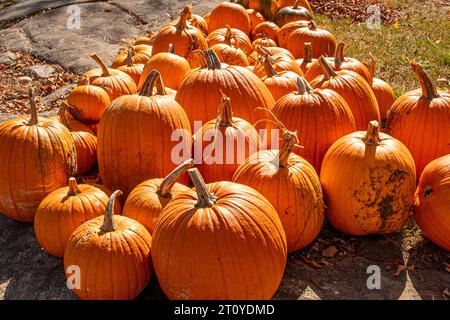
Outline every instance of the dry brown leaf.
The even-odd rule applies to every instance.
[[[335,256],[338,252],[339,250],[333,245],[328,247],[322,251],[322,255],[325,257],[331,258]]]

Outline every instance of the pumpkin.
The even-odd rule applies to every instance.
[[[355,58],[345,57],[344,54],[345,43],[339,43],[337,48],[336,53],[334,58],[327,58],[327,62],[334,71],[344,70],[348,70],[356,72],[360,75],[370,84],[372,83],[372,77],[367,67],[361,62]],[[321,65],[317,59],[316,62],[312,64],[305,75],[305,79],[308,81],[312,81],[318,76],[322,75],[323,71]]]
[[[282,26],[279,31],[277,35],[277,39],[279,46],[283,48],[287,48],[288,39],[291,34],[291,33],[300,28],[307,28],[309,24],[309,21],[304,20],[300,20],[298,21],[290,22]]]
[[[275,21],[277,25],[281,27],[290,22],[299,21],[311,21],[313,18],[312,13],[306,8],[300,5],[300,1],[295,1],[295,3],[291,6],[284,7],[277,12],[276,16]]]
[[[219,43],[214,45],[210,47],[216,54],[220,61],[229,65],[235,65],[245,67],[249,65],[248,57],[245,52],[236,46],[238,40],[230,33],[230,37],[226,37],[225,43]]]
[[[143,45],[153,46],[154,39],[154,35],[151,31],[144,36],[142,36],[136,39],[135,43],[134,41],[134,46]]]
[[[157,54],[153,56],[150,60],[145,66],[142,74],[139,81],[138,86],[138,90],[141,90],[144,83],[148,76],[153,70],[157,70],[165,80],[164,84],[170,89],[177,90],[183,78],[190,69],[191,69],[188,61],[184,58],[175,54],[174,55],[175,50],[173,45],[169,45],[168,52],[162,52]]]
[[[179,193],[166,205],[156,226],[153,237],[152,252],[153,265],[161,287],[169,299],[188,299],[239,300],[270,299],[277,289],[282,279],[287,257],[285,234],[279,218],[273,206],[259,193],[250,187],[230,182],[220,182],[206,185],[197,169],[190,169],[189,174],[196,189]]]
[[[210,33],[218,29],[224,28],[228,25],[232,28],[239,29],[247,35],[250,33],[250,18],[245,8],[238,4],[229,2],[221,2],[212,10],[209,21],[208,28],[209,33]]]
[[[298,74],[291,71],[277,72],[273,67],[271,62],[269,58],[262,58],[266,76],[262,78],[262,80],[271,93],[275,101],[277,101],[282,97],[287,94],[297,89],[297,83]]]
[[[127,74],[132,78],[136,85],[138,85],[139,81],[144,69],[144,64],[134,64],[132,58],[132,50],[133,49],[129,48],[127,58],[127,65],[124,65],[118,68],[118,70],[122,71]]]
[[[235,41],[234,45],[238,48],[242,49],[245,53],[249,54],[253,51],[253,47],[250,38],[245,33],[240,30],[231,27],[228,25],[224,28],[218,29],[209,34],[207,39],[209,47],[211,47],[219,43],[227,43],[231,40],[228,39],[234,39]]]
[[[275,71],[280,72],[290,71],[295,73],[303,77],[303,73],[298,65],[295,60],[288,55],[283,53],[273,53],[272,49],[277,49],[279,48],[265,47],[259,47],[257,51],[260,51],[262,56],[270,60]],[[257,76],[261,78],[267,75],[266,73],[264,65],[258,61],[259,62],[255,65],[254,72]]]
[[[108,94],[105,90],[98,86],[90,85],[89,79],[83,80],[86,84],[74,88],[69,94],[67,98],[68,107],[71,114],[78,120],[86,124],[95,124],[99,123],[104,111],[110,103],[110,98]]]
[[[250,21],[250,30],[252,30],[259,24],[266,21],[263,15],[258,11],[254,9],[248,9],[246,10],[249,15]]]
[[[191,14],[191,16],[187,20],[190,25],[200,30],[203,34],[207,35],[208,33],[208,24],[205,18],[199,15]],[[171,23],[174,25],[175,25],[179,23],[180,19],[181,18],[178,18]],[[191,9],[192,11],[192,5],[190,5]]]
[[[312,13],[313,11],[311,6],[308,0],[277,0],[277,3],[278,9],[282,9],[282,8],[294,5],[296,2],[297,4],[297,6],[301,6],[306,8],[307,9]]]
[[[313,59],[311,53],[312,48],[311,43],[305,43],[304,47],[305,48],[304,57],[304,58],[296,60],[297,64],[299,65],[302,71],[305,75],[305,79],[306,77],[306,75],[311,66],[316,63],[317,59]]]
[[[249,0],[248,2],[248,6],[250,9],[254,9],[262,13],[267,20],[272,20],[274,19],[276,15],[278,10],[277,5],[277,0]]]
[[[174,95],[167,95],[159,73],[155,69],[149,76],[139,94],[123,96],[113,101],[105,112],[100,124],[98,132],[98,152],[99,174],[104,184],[111,189],[121,189],[126,195],[142,181],[165,176],[177,166],[172,156],[173,149],[182,145],[182,150],[176,156],[189,157],[192,144],[192,137],[189,121],[183,109],[174,99]],[[181,142],[171,140],[174,133],[178,134]]]
[[[76,154],[74,141],[68,129],[56,120],[38,117],[32,88],[28,92],[31,108],[31,118],[24,116],[3,122],[0,126],[0,211],[10,218],[22,222],[32,223],[38,206],[41,200],[51,192],[65,185],[69,177],[76,172]]]
[[[222,181],[231,181],[233,175],[238,166],[249,156],[258,150],[261,143],[259,135],[255,128],[247,121],[233,116],[232,106],[230,98],[223,94],[217,115],[217,117],[203,125],[194,135],[194,150],[198,168],[207,183]]]
[[[391,86],[386,82],[378,78],[375,78],[376,62],[377,62],[374,56],[370,54],[371,62],[370,71],[372,82],[372,89],[374,93],[377,100],[380,112],[381,119],[386,121],[388,111],[393,104],[395,100],[395,95],[393,90]]]
[[[321,56],[321,55],[330,56],[334,55],[336,47],[336,41],[334,35],[328,31],[323,29],[317,28],[315,21],[310,21],[308,27],[309,28],[299,28],[293,31],[290,35],[287,41],[287,49],[297,58],[303,58],[304,50],[304,43],[310,42],[312,46],[312,53],[313,58],[317,58]]]
[[[256,39],[256,40],[252,42],[253,47],[259,46],[266,47],[276,47],[277,45],[277,44],[274,40],[264,37]]]
[[[416,183],[416,175],[414,161],[406,146],[395,138],[379,132],[379,122],[371,121],[366,132],[360,131],[344,136],[333,144],[325,155],[321,170],[320,177],[327,201],[327,216],[330,222],[339,230],[345,233],[353,235],[384,234],[396,232],[404,225],[410,215]]]
[[[153,55],[164,52],[167,52],[167,48],[172,44],[174,48],[174,53],[184,58],[193,66],[195,66],[195,58],[192,51],[199,50],[207,50],[208,45],[202,31],[193,26],[188,23],[188,19],[192,16],[192,7],[188,4],[183,10],[177,24],[169,24],[161,28],[161,29],[155,36],[153,47]]]
[[[107,68],[101,59],[94,53],[91,57],[100,67],[91,70],[87,72],[81,77],[79,85],[89,85],[97,86],[102,88],[106,91],[109,96],[111,101],[118,97],[122,95],[126,95],[133,94],[137,92],[136,84],[130,76],[123,72],[119,70]]]
[[[209,25],[211,12],[209,12],[203,16],[204,19],[207,24]]]
[[[411,68],[420,81],[421,89],[411,91],[403,95],[396,100],[392,106],[388,114],[387,125],[387,132],[401,141],[406,145],[413,155],[416,165],[416,169],[419,177],[425,166],[433,160],[450,153],[450,93],[443,91],[438,91],[422,66],[412,61]]]
[[[69,186],[60,188],[52,192],[44,198],[37,209],[34,224],[34,231],[37,239],[42,248],[48,253],[57,257],[63,257],[66,245],[73,231],[85,222],[98,216],[103,214],[108,202],[108,195],[100,189],[92,185],[84,184],[78,185],[75,178],[69,178]],[[120,205],[117,201],[116,207],[120,210]]]
[[[280,29],[276,24],[270,21],[266,21],[259,24],[253,29],[251,35],[252,35],[252,39],[255,40],[259,38],[266,37],[274,41],[277,41],[277,35]]]
[[[328,88],[340,94],[347,102],[353,114],[357,130],[364,130],[360,128],[366,127],[369,122],[373,120],[380,121],[380,115],[376,98],[369,84],[358,74],[350,70],[333,71],[331,67],[322,55],[319,59],[321,65],[323,69],[324,75],[316,78],[310,83],[315,88]]]
[[[152,234],[156,223],[162,211],[170,200],[178,193],[187,191],[190,188],[177,182],[186,172],[189,169],[195,166],[194,160],[190,159],[181,164],[177,167],[163,179],[161,178],[150,179],[141,183],[135,188],[131,192],[126,201],[123,210],[123,215],[139,222]]]
[[[288,252],[294,252],[306,246],[316,238],[320,231],[324,221],[324,203],[319,178],[313,167],[306,160],[291,152],[298,140],[295,133],[284,130],[283,137],[283,143],[280,150],[264,150],[250,156],[237,170],[233,178],[234,182],[250,186],[259,192],[271,202],[279,215],[286,234]]]
[[[230,66],[226,67],[222,65],[213,50],[208,50],[206,53],[208,64],[207,68],[192,70],[186,75],[177,93],[176,100],[182,105],[188,116],[195,131],[200,127],[195,127],[194,122],[197,121],[206,122],[217,117],[217,109],[210,106],[216,105],[222,95],[221,91],[233,101],[233,106],[234,116],[248,121],[254,123],[267,117],[266,111],[254,111],[258,107],[271,108],[275,102],[269,91],[261,80],[248,69],[238,66]]]
[[[112,64],[112,68],[117,69],[122,66],[125,66],[129,64],[129,59],[128,57],[130,48],[131,50],[131,59],[133,64],[143,64],[147,63],[150,59],[152,55],[152,46],[145,44],[139,44],[137,45],[131,46],[128,50],[124,50],[116,56]]]
[[[346,102],[340,95],[333,91],[328,89],[317,89],[313,90],[304,78],[297,78],[297,92],[293,92],[278,100],[272,111],[275,117],[290,130],[296,132],[303,147],[296,153],[309,161],[319,174],[324,156],[331,145],[337,140],[343,136],[355,131],[355,121],[349,106]]]
[[[117,196],[121,195],[121,191],[115,191],[110,198],[104,211],[104,216],[99,216],[84,223],[76,229],[68,240],[64,256],[64,266],[68,283],[73,275],[73,266],[77,266],[80,286],[72,289],[81,300],[123,300],[134,299],[147,285],[152,275],[151,252],[152,238],[148,231],[138,222],[126,217],[114,214],[114,206]]]
[[[450,159],[450,154],[434,160],[426,166],[421,176],[415,196],[414,207],[415,221],[426,237],[444,249],[450,252]]]

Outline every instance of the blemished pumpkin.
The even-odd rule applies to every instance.
[[[220,182],[206,185],[197,169],[190,169],[189,173],[195,189],[179,193],[166,205],[157,224],[153,235],[152,252],[153,265],[161,287],[169,299],[181,300],[236,300],[271,299],[282,279],[287,257],[285,233],[277,213],[268,200],[255,190],[247,186],[230,182]]]
[[[308,9],[312,14],[313,11],[311,6],[308,0],[277,0],[277,5],[279,9],[281,9],[285,7],[292,6],[293,6],[296,2],[298,6],[306,7],[304,8]]]
[[[100,189],[92,185],[86,184],[77,185],[76,178],[69,178],[69,186],[63,187],[56,190],[45,197],[37,209],[34,224],[34,229],[37,240],[43,249],[48,253],[57,257],[63,257],[66,245],[73,231],[85,222],[103,214],[106,208],[108,201],[108,195]],[[116,208],[120,213],[120,204],[116,201]]]
[[[340,138],[356,130],[355,121],[349,106],[345,100],[338,94],[332,90],[326,89],[312,89],[305,79],[297,77],[296,87],[297,91],[286,95],[277,102],[272,110],[274,115],[288,130],[296,132],[299,140],[303,147],[297,151],[297,154],[307,160],[316,170],[319,173],[325,153],[334,142]]]
[[[234,44],[237,44],[237,39],[230,33],[226,34],[230,36],[225,38],[225,43],[219,43],[209,47],[214,51],[221,62],[230,65],[234,65],[238,66],[247,67],[249,64],[248,58],[246,53]]]
[[[176,147],[183,147],[177,155],[182,163],[183,158],[190,158],[190,152],[192,145],[192,135],[188,118],[182,107],[175,101],[175,97],[166,93],[160,74],[155,69],[149,76],[139,94],[123,96],[112,102],[105,112],[100,124],[98,132],[98,153],[99,173],[104,185],[113,190],[121,188],[126,196],[141,182],[148,179],[164,177],[177,166],[172,158],[172,153]],[[175,132],[180,140],[172,141],[172,136]]]
[[[426,237],[439,246],[450,252],[450,159],[450,154],[434,160],[426,166],[421,176],[415,196],[414,207],[415,221]]]
[[[382,121],[385,121],[387,117],[388,111],[393,104],[395,100],[395,96],[394,92],[392,88],[388,83],[381,79],[375,77],[376,65],[377,62],[374,56],[370,54],[371,61],[370,72],[372,80],[372,85],[371,86],[377,100],[379,108]]]
[[[277,35],[277,39],[279,46],[283,48],[287,48],[288,39],[291,34],[291,33],[300,28],[308,28],[309,22],[309,21],[304,20],[300,20],[298,21],[290,22],[282,26],[279,31]]]
[[[128,50],[127,61],[126,59],[127,64],[119,67],[118,70],[119,70],[126,73],[127,74],[132,78],[136,85],[138,85],[139,81],[144,69],[144,64],[136,64],[133,62],[132,55],[132,48],[129,48]]]
[[[307,28],[299,28],[293,31],[290,35],[287,41],[287,49],[292,52],[295,58],[303,58],[304,50],[304,43],[309,42],[312,44],[312,53],[313,58],[317,58],[322,55],[329,56],[333,56],[335,52],[336,48],[336,40],[334,35],[328,31],[324,29],[317,28],[315,21],[310,21]]]
[[[114,207],[117,196],[121,195],[121,191],[115,191],[111,196],[104,211],[104,216],[99,216],[84,223],[76,229],[68,240],[64,256],[64,266],[68,283],[72,284],[74,293],[82,300],[130,300],[136,298],[143,289],[147,286],[152,274],[151,252],[152,238],[149,232],[138,222],[126,217],[114,214]],[[78,271],[79,281],[70,282],[73,274]]]
[[[305,58],[297,59],[296,61],[305,75],[305,79],[307,74],[311,66],[318,61],[317,59],[313,59],[312,56],[311,52],[312,48],[311,43],[305,43],[304,48],[305,48],[304,57]]]
[[[277,0],[249,0],[248,2],[248,6],[250,9],[254,9],[262,13],[266,20],[272,20],[274,19],[276,15],[278,10],[277,5]]]
[[[91,57],[100,67],[91,70],[87,72],[81,77],[79,85],[86,85],[86,84],[100,87],[106,91],[111,101],[118,97],[122,95],[126,95],[133,94],[137,92],[136,84],[130,76],[120,70],[107,68],[101,59],[94,53]]]
[[[313,167],[304,159],[292,152],[298,141],[296,134],[283,129],[283,141],[280,150],[263,150],[252,155],[238,168],[233,178],[234,182],[250,186],[259,192],[270,201],[278,213],[286,234],[288,252],[294,252],[306,246],[316,238],[320,231],[324,221],[324,201],[319,178]]]
[[[325,88],[333,90],[342,96],[348,104],[354,117],[356,126],[356,130],[365,130],[361,128],[367,127],[369,122],[375,120],[380,122],[380,114],[376,98],[369,84],[358,74],[350,70],[333,71],[331,67],[328,63],[325,57],[321,56],[319,60],[323,70],[323,75],[318,77],[310,82],[313,88]]]
[[[242,31],[235,28],[231,28],[228,24],[225,28],[221,28],[214,31],[208,35],[207,41],[210,48],[216,44],[221,43],[226,43],[230,40],[227,39],[232,39],[235,41],[234,44],[236,47],[242,49],[246,54],[250,54],[253,50],[253,47],[249,36]]]
[[[429,76],[420,64],[411,61],[411,68],[420,81],[421,89],[411,91],[403,95],[396,100],[388,113],[387,126],[386,132],[403,142],[411,152],[415,160],[418,177],[421,174],[425,166],[433,160],[450,153],[450,93],[443,91],[438,91]]]
[[[177,182],[187,171],[195,166],[195,163],[193,159],[189,159],[177,167],[164,178],[157,178],[148,180],[141,183],[135,188],[131,192],[126,201],[123,210],[123,215],[139,222],[152,234],[157,221],[162,211],[170,200],[179,192],[185,192],[191,188]]]
[[[222,181],[231,181],[233,175],[239,165],[260,148],[261,143],[259,135],[257,131],[252,124],[241,118],[233,117],[232,100],[224,94],[221,98],[216,118],[204,124],[194,135],[194,143],[195,159],[200,159],[197,162],[197,167],[207,183]]]
[[[208,30],[209,34],[218,29],[224,28],[228,25],[232,28],[239,29],[247,35],[249,35],[250,31],[250,18],[248,13],[245,8],[238,4],[230,2],[221,2],[212,10],[210,16],[208,26]]]
[[[405,145],[398,140],[390,136],[379,132],[380,128],[378,121],[370,121],[367,132],[360,131],[344,136],[333,144],[325,155],[322,166],[320,176],[326,199],[327,216],[330,222],[339,230],[345,233],[353,235],[386,234],[398,231],[405,223],[411,214],[416,182],[416,172],[413,158]]]
[[[263,15],[258,11],[254,9],[248,9],[246,10],[249,15],[250,19],[250,30],[252,30],[259,24],[266,21]]]
[[[276,24],[270,21],[266,21],[259,24],[253,29],[251,33],[253,41],[259,38],[261,38],[266,37],[274,41],[277,41],[277,36],[280,29]]]
[[[154,70],[157,70],[161,75],[164,80],[165,78],[164,85],[174,90],[177,90],[183,78],[186,74],[191,68],[189,62],[184,58],[180,56],[175,54],[174,46],[171,44],[168,48],[168,52],[162,52],[154,55],[150,60],[145,66],[141,77],[138,84],[138,90],[141,90],[142,87],[149,74]]]
[[[129,51],[131,48],[131,60],[133,64],[143,64],[147,63],[150,59],[152,55],[152,45],[142,44],[136,44],[129,47],[128,50],[123,50],[117,55],[112,63],[112,68],[117,69],[122,66],[125,66],[129,64]],[[152,37],[152,43],[154,40]]]
[[[222,92],[232,100],[234,116],[255,123],[260,120],[267,118],[267,113],[263,110],[255,111],[256,108],[261,107],[270,109],[275,103],[270,92],[261,80],[254,74],[246,68],[238,66],[232,66],[224,67],[220,62],[213,50],[209,50],[206,52],[208,64],[206,68],[191,70],[185,77],[177,93],[176,101],[182,105],[191,122],[191,125],[195,132],[199,127],[195,125],[194,121],[201,121],[203,124],[217,117],[217,109],[211,106],[215,106],[222,96]]]
[[[31,117],[23,116],[6,121],[0,124],[0,211],[10,218],[21,222],[32,223],[39,203],[51,192],[65,185],[70,176],[74,175],[76,170],[76,156],[75,145],[71,134],[67,128],[57,120],[38,117],[33,91],[30,87],[28,94],[31,108]]]
[[[277,25],[281,27],[288,23],[296,21],[311,21],[313,18],[311,11],[301,5],[300,1],[295,1],[293,5],[284,7],[280,9],[276,15],[275,21]]]
[[[274,69],[270,60],[267,56],[267,58],[262,57],[263,62],[262,63],[264,67],[266,74],[261,80],[262,80],[271,93],[275,101],[277,101],[285,95],[297,90],[297,79],[299,76],[298,74],[291,71],[278,72]]]

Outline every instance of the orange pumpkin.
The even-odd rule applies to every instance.
[[[153,32],[149,32],[144,36],[142,36],[136,39],[134,43],[134,46],[143,45],[153,46],[154,39],[154,35]]]
[[[265,69],[266,75],[261,79],[264,83],[271,93],[275,101],[277,101],[282,97],[287,94],[297,90],[297,79],[299,75],[291,71],[277,72],[273,67],[271,62],[269,58],[263,58],[263,64]]]
[[[250,187],[230,182],[220,182],[206,185],[197,169],[191,169],[189,173],[196,189],[179,193],[167,205],[164,209],[154,231],[152,249],[153,265],[161,287],[169,299],[184,299],[188,300],[207,299],[234,300],[271,299],[277,289],[283,276],[287,256],[286,247],[286,237],[278,215],[272,205],[259,193]]]
[[[301,156],[313,165],[313,166],[319,174],[325,153],[334,142],[343,136],[355,131],[355,121],[349,106],[346,102],[340,95],[333,91],[328,89],[317,89],[313,90],[304,78],[298,78],[297,85],[298,87],[297,92],[293,92],[278,100],[272,111],[277,119],[289,130],[294,131],[298,134],[299,140],[304,148],[298,150],[297,154]]]
[[[333,90],[342,96],[348,104],[353,114],[357,130],[363,130],[362,128],[367,126],[368,123],[373,120],[380,121],[380,115],[376,98],[369,84],[358,74],[350,70],[333,71],[331,67],[322,55],[319,59],[321,65],[323,69],[324,75],[316,78],[310,84],[315,88],[325,88]]]
[[[248,6],[250,9],[254,9],[262,13],[267,20],[272,20],[274,19],[276,15],[278,10],[277,5],[277,0],[249,0],[248,2]]]
[[[316,63],[317,59],[313,59],[312,56],[311,52],[312,48],[311,43],[305,43],[304,48],[305,48],[304,57],[304,58],[296,60],[297,64],[298,64],[305,75],[305,79],[307,73],[311,67],[312,65]]]
[[[278,49],[280,48],[264,47],[259,47],[257,50],[261,52],[262,57],[270,60],[275,71],[280,72],[290,71],[298,75],[303,76],[303,73],[298,65],[294,59],[289,55],[282,53],[277,53],[271,49]],[[265,76],[266,74],[265,68],[263,64],[259,62],[258,58],[258,63],[255,65],[254,72],[257,76],[261,78]]]
[[[281,27],[288,23],[296,21],[311,21],[313,18],[311,11],[306,8],[300,5],[300,1],[296,1],[292,6],[287,6],[280,9],[276,15],[275,21],[277,25]]]
[[[209,21],[208,28],[209,34],[216,30],[226,27],[228,25],[233,28],[243,31],[247,36],[250,32],[250,18],[245,8],[238,4],[229,2],[221,2],[212,10]]]
[[[382,121],[386,120],[388,112],[395,100],[395,95],[393,90],[391,86],[386,82],[378,78],[375,78],[376,63],[376,59],[370,54],[371,62],[371,66],[370,70],[372,81],[372,89],[376,97],[378,104]]]
[[[303,58],[304,50],[304,43],[309,42],[312,44],[312,54],[313,58],[317,58],[322,55],[329,56],[334,55],[336,47],[336,41],[334,35],[328,31],[323,29],[317,28],[315,21],[310,21],[308,28],[299,28],[292,32],[289,37],[287,41],[287,49],[297,58]]]
[[[192,145],[192,137],[189,121],[183,109],[174,99],[174,95],[167,95],[159,73],[155,69],[149,76],[139,94],[123,96],[113,101],[105,112],[100,124],[98,134],[98,159],[100,176],[104,184],[111,189],[122,189],[126,195],[135,187],[144,180],[165,176],[177,166],[175,159],[171,159],[173,150],[181,145],[183,148],[177,156],[189,158]],[[181,141],[173,141],[172,136],[175,132]]]
[[[450,155],[446,155],[433,161],[426,166],[419,181],[419,185],[416,192],[414,205],[415,221],[426,237],[444,249],[450,252],[450,159]]]
[[[291,33],[300,28],[307,28],[309,24],[309,21],[304,20],[300,20],[298,21],[290,22],[282,26],[279,31],[277,35],[277,39],[279,46],[283,48],[287,48],[288,39],[291,34]]]
[[[127,58],[127,64],[122,66],[117,69],[121,71],[122,71],[129,75],[132,78],[136,85],[138,85],[139,81],[144,69],[144,64],[137,64],[133,63],[132,54],[132,50],[133,49],[129,48]]]
[[[250,21],[250,30],[252,30],[259,24],[266,21],[263,15],[258,11],[254,9],[248,9],[246,10],[249,15]]]
[[[284,130],[283,137],[283,143],[280,150],[264,150],[250,156],[237,170],[233,178],[234,182],[247,185],[258,191],[270,201],[279,215],[286,234],[288,252],[294,252],[306,246],[316,238],[320,231],[324,221],[324,203],[319,178],[313,167],[305,160],[291,152],[298,140],[295,133]]]
[[[251,35],[252,35],[252,39],[255,40],[259,38],[266,37],[274,41],[277,41],[277,36],[280,29],[276,24],[270,21],[266,21],[259,24],[253,29]]]
[[[433,83],[421,65],[413,62],[411,64],[412,69],[421,82],[421,89],[411,91],[398,98],[394,103],[389,112],[387,122],[387,132],[401,141],[406,145],[411,152],[414,158],[418,175],[420,176],[425,166],[433,160],[442,156],[450,153],[450,93],[443,91],[437,91]]]
[[[207,35],[208,33],[208,23],[205,18],[199,15],[191,14],[191,16],[187,20],[190,25],[200,30],[203,34]],[[174,25],[175,25],[180,22],[180,18],[178,18],[171,23]],[[192,11],[192,5],[189,5],[191,8]]]
[[[116,197],[122,193],[116,190],[110,198],[104,211],[104,215],[87,221],[76,229],[68,240],[64,256],[64,266],[68,283],[74,285],[72,290],[82,300],[123,300],[134,299],[147,285],[152,274],[151,256],[150,252],[152,241],[151,235],[141,224],[127,217],[114,215],[114,206]],[[74,275],[79,276],[79,281],[69,282]]]
[[[139,222],[152,234],[157,221],[162,211],[168,203],[177,193],[189,190],[189,187],[186,186],[177,182],[186,172],[189,169],[195,166],[194,160],[189,159],[177,167],[169,174],[164,179],[158,178],[148,180],[141,183],[135,188],[132,190],[125,203],[123,211],[123,215]]]
[[[143,64],[147,63],[150,59],[152,55],[152,45],[142,44],[136,44],[128,48],[131,49],[131,60],[133,64]],[[128,65],[128,60],[129,50],[122,50],[115,58],[112,64],[112,68],[117,69],[122,66]]]
[[[404,144],[390,136],[379,132],[379,125],[377,121],[371,121],[369,125],[367,132],[359,131],[343,137],[334,143],[327,152],[323,161],[320,176],[327,201],[327,216],[330,222],[340,231],[353,235],[384,234],[398,231],[406,222],[411,212],[416,183],[416,177],[414,161],[410,153]]]
[[[271,39],[264,37],[256,39],[256,40],[252,42],[253,47],[259,46],[266,47],[277,47],[277,45],[275,41]]]
[[[312,13],[313,11],[311,6],[308,0],[277,0],[277,5],[279,9],[281,9],[285,7],[295,5],[293,4],[297,3],[297,6],[301,6],[306,8],[307,9]]]
[[[232,28],[228,25],[224,28],[221,28],[214,31],[208,35],[207,41],[210,48],[216,44],[221,43],[226,43],[230,40],[227,39],[232,39],[235,41],[234,45],[238,48],[242,49],[245,53],[249,54],[253,51],[253,47],[250,38],[245,33],[238,29]]]
[[[31,118],[23,116],[6,121],[0,124],[0,212],[12,219],[22,222],[32,223],[38,206],[42,199],[51,192],[65,185],[69,177],[75,173],[76,167],[76,154],[74,141],[68,129],[57,120],[38,117],[32,89],[29,89],[29,96],[31,111]]]
[[[245,52],[236,46],[238,41],[230,31],[226,36],[225,43],[218,43],[210,47],[216,54],[220,61],[229,65],[233,65],[245,67],[249,65],[249,61]]]

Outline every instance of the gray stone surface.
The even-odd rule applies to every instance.
[[[0,64],[6,65],[10,65],[14,63],[16,59],[16,55],[14,53],[7,51],[9,52],[6,52],[0,53]]]
[[[53,75],[55,71],[55,68],[49,65],[33,65],[35,66],[30,66],[28,69],[31,75],[32,75],[36,78],[40,79],[44,79],[49,77]]]
[[[50,105],[60,99],[65,99],[68,95],[72,89],[76,87],[76,83],[72,83],[74,84],[69,84],[62,87],[56,90],[50,94],[42,98],[41,101],[43,104]]]
[[[27,84],[32,82],[32,78],[28,76],[22,76],[18,78],[18,82],[21,84]]]

